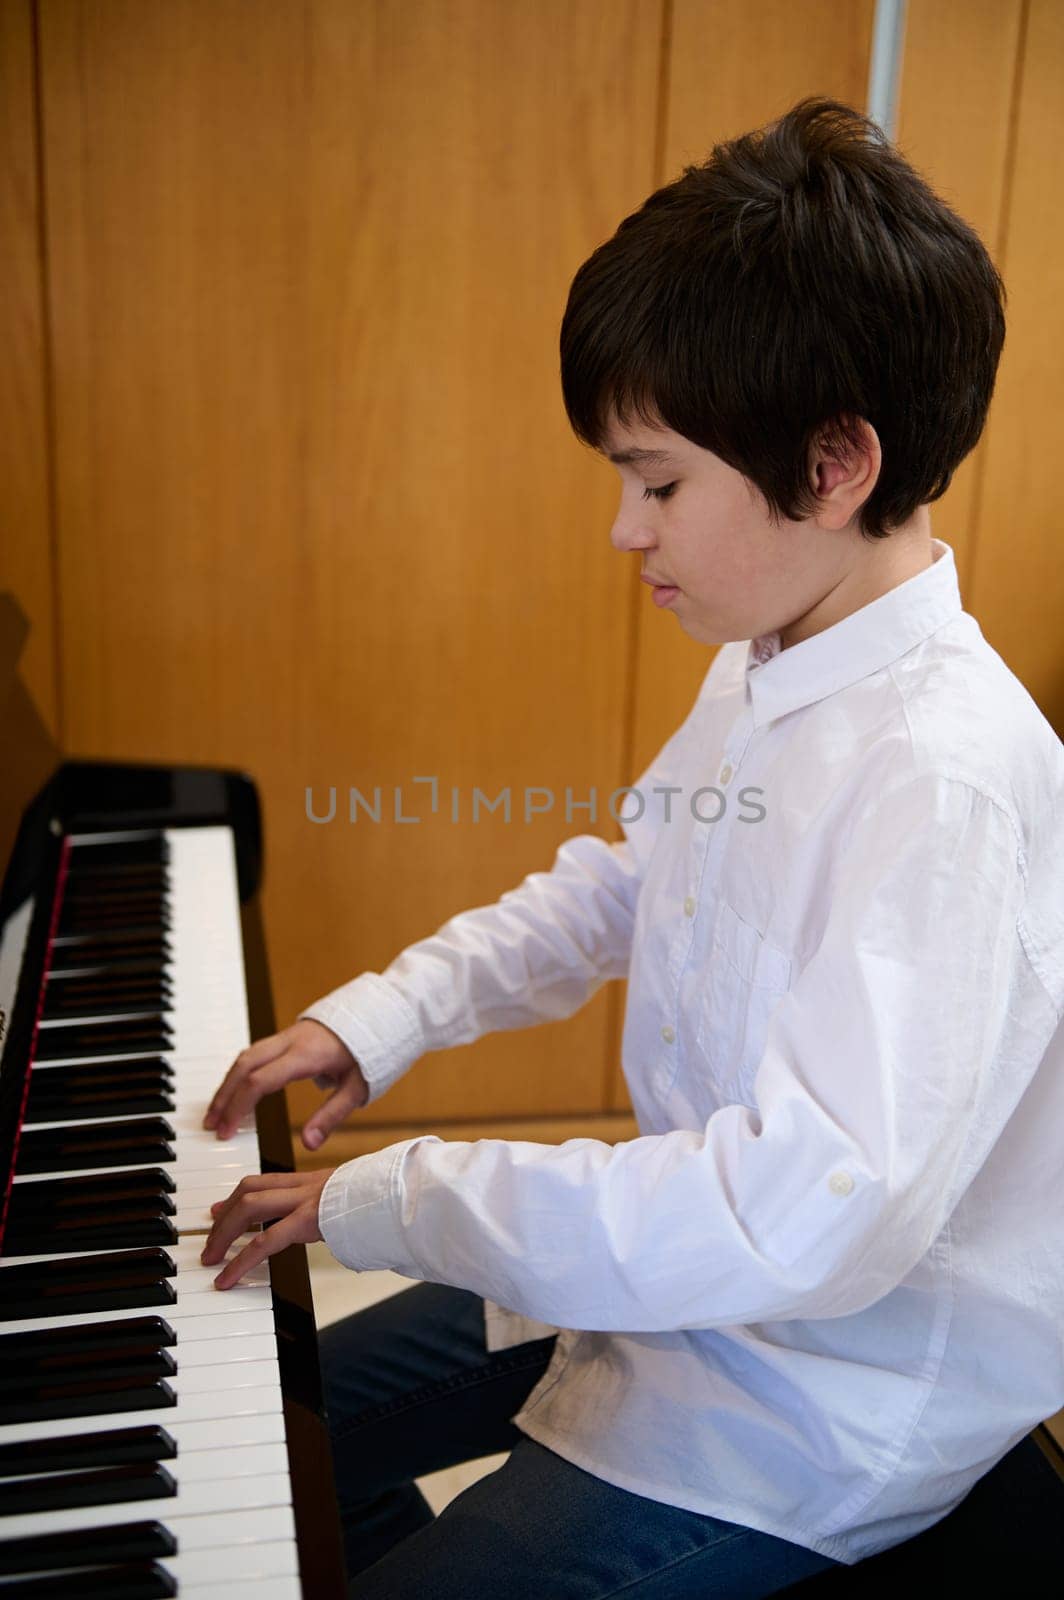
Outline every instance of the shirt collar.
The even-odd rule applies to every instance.
[[[752,707],[755,727],[828,696],[889,665],[963,611],[953,549],[945,541],[932,537],[933,564],[839,621],[783,651],[778,631],[749,640],[745,672],[747,698]]]

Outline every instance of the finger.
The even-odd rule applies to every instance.
[[[210,1207],[211,1214],[215,1214],[223,1207],[227,1206],[238,1196],[263,1188],[289,1187],[307,1183],[306,1174],[292,1172],[249,1175],[241,1180],[230,1194],[215,1202]]]
[[[247,1072],[273,1058],[286,1047],[279,1034],[269,1036],[246,1047],[238,1053],[212,1098],[204,1118],[205,1125],[213,1124],[230,1095],[234,1086]]]
[[[309,1174],[279,1173],[264,1175],[253,1175],[243,1178],[230,1195],[214,1203],[210,1209],[216,1223],[228,1217],[232,1211],[244,1201],[262,1192],[276,1191],[282,1188],[293,1188],[306,1187],[311,1180]]]
[[[204,1127],[211,1128],[216,1125],[236,1086],[251,1071],[272,1061],[289,1047],[289,1042],[283,1033],[276,1033],[255,1042],[239,1052],[213,1097],[204,1118]]]
[[[351,1074],[312,1115],[304,1125],[301,1136],[304,1146],[310,1150],[318,1149],[331,1132],[345,1120],[360,1099],[361,1085]]]
[[[242,1120],[251,1113],[262,1098],[302,1075],[304,1069],[302,1059],[296,1052],[286,1051],[280,1057],[266,1065],[253,1069],[240,1081],[235,1084],[228,1100],[222,1109],[216,1127],[217,1137],[224,1140],[233,1134]]]
[[[235,1239],[254,1225],[270,1219],[284,1217],[305,1200],[305,1192],[272,1189],[248,1194],[234,1200],[215,1221],[201,1255],[201,1264],[210,1265],[222,1260]]]
[[[310,1242],[303,1239],[307,1220],[297,1211],[255,1236],[223,1269],[214,1281],[214,1287],[222,1290],[232,1287],[244,1275],[270,1256],[279,1252],[295,1242]]]

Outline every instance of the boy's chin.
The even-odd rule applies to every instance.
[[[681,630],[696,642],[707,647],[716,647],[728,642],[731,635],[728,629],[719,622],[700,616],[688,614],[684,615],[677,611],[676,618]]]

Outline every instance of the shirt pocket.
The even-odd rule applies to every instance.
[[[753,1106],[753,1081],[764,1051],[771,1015],[791,985],[791,960],[784,952],[768,942],[724,900],[719,902],[705,969],[700,975],[697,1015],[695,1073],[706,1073],[708,1088],[714,1099],[726,1104],[738,1100]]]

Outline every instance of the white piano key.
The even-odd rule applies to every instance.
[[[247,1444],[257,1446],[286,1440],[285,1423],[282,1409],[278,1407],[270,1411],[243,1413],[235,1417],[218,1418],[207,1421],[186,1420],[167,1421],[165,1430],[175,1438],[180,1453],[214,1451],[224,1453]],[[122,1425],[119,1418],[113,1425]]]
[[[177,1287],[179,1298],[185,1293],[200,1293],[207,1290],[225,1263],[233,1259],[259,1234],[255,1231],[241,1234],[233,1241],[222,1261],[212,1267],[204,1267],[199,1259],[205,1242],[198,1238],[181,1239],[168,1245],[147,1247],[117,1247],[105,1250],[82,1250],[67,1252],[0,1256],[0,1269],[43,1263],[60,1264],[65,1261],[75,1261],[88,1257],[121,1257],[138,1248],[157,1248],[165,1250],[177,1270],[169,1280]],[[248,1270],[240,1281],[242,1285],[250,1287],[270,1285],[270,1259],[266,1259]]]
[[[179,1455],[164,1464],[178,1482],[179,1490],[187,1484],[213,1481],[233,1475],[252,1476],[287,1473],[289,1464],[287,1450],[283,1441],[274,1441],[270,1443],[238,1446],[228,1445],[223,1449],[186,1450],[179,1445]]]
[[[300,1600],[304,1593],[297,1575],[293,1574],[282,1577],[271,1577],[243,1582],[227,1582],[224,1587],[216,1586],[209,1578],[203,1586],[192,1584],[186,1579],[181,1588],[181,1594],[195,1596],[202,1600]]]
[[[223,1337],[192,1340],[181,1338],[173,1350],[183,1372],[191,1368],[238,1364],[250,1364],[277,1358],[276,1335],[272,1328],[268,1332],[239,1338]]]
[[[158,1424],[170,1430],[171,1423],[218,1422],[224,1405],[224,1420],[259,1414],[269,1410],[283,1411],[280,1382],[263,1387],[251,1388],[234,1387],[221,1393],[195,1393],[181,1396],[180,1405],[117,1413],[104,1413],[45,1422],[0,1425],[0,1445],[22,1443],[36,1439],[64,1437],[118,1427],[133,1427],[145,1424]]]
[[[209,1589],[212,1597],[230,1596],[232,1584],[253,1585],[253,1594],[258,1598],[268,1592],[258,1584],[275,1573],[281,1581],[291,1580],[299,1572],[298,1551],[294,1539],[284,1539],[276,1536],[258,1542],[230,1546],[209,1546],[202,1550],[187,1550],[183,1540],[176,1556],[160,1558],[162,1565],[177,1579],[181,1595],[188,1589],[202,1597],[204,1588]]]
[[[16,1174],[14,1185],[45,1181],[78,1180],[110,1174],[132,1175],[159,1167],[174,1180],[177,1192],[183,1190],[186,1186],[198,1188],[221,1184],[234,1188],[242,1176],[259,1174],[260,1162],[258,1154],[243,1160],[236,1158],[201,1161],[202,1151],[196,1151],[192,1160],[186,1163],[166,1161],[144,1162],[137,1165],[105,1166],[83,1169],[66,1169],[40,1174]]]
[[[279,1474],[288,1472],[288,1456],[285,1444],[283,1439],[237,1445],[225,1444],[225,1448],[202,1448],[197,1450],[185,1448],[178,1442],[178,1456],[164,1459],[161,1463],[177,1484],[179,1497],[186,1486],[224,1480],[231,1475],[245,1477]],[[35,1472],[3,1479],[5,1485],[30,1483],[40,1475]],[[5,1519],[0,1514],[0,1540],[5,1534]],[[124,1502],[128,1507],[136,1502]],[[0,1494],[0,1510],[3,1502]]]
[[[203,1293],[191,1293],[165,1305],[145,1305],[113,1311],[12,1319],[0,1323],[0,1332],[21,1333],[79,1325],[89,1321],[97,1322],[157,1314],[177,1328],[202,1317],[272,1308],[272,1292],[268,1286],[246,1286],[239,1283],[227,1290],[213,1290]]]
[[[187,1366],[181,1361],[180,1346],[173,1347],[178,1367],[177,1372],[165,1378],[181,1403],[195,1395],[209,1395],[228,1405],[230,1390],[252,1387],[261,1389],[280,1382],[279,1366],[276,1356],[254,1361],[225,1363],[221,1365]]]
[[[270,1515],[291,1506],[291,1485],[287,1474],[268,1474],[187,1484],[175,1496],[109,1505],[98,1505],[0,1517],[0,1537],[9,1538],[40,1536],[88,1528],[118,1525],[133,1520],[161,1520],[178,1538],[179,1549],[210,1548],[212,1542],[227,1546],[240,1541],[231,1525],[250,1514]],[[272,1528],[272,1537],[277,1538],[280,1528]]]
[[[196,1143],[202,1140],[222,1149],[232,1148],[239,1137],[257,1150],[258,1144],[256,1128],[252,1119],[244,1119],[235,1134],[228,1140],[219,1140],[213,1131],[202,1129],[202,1115],[197,1104],[190,1106],[178,1105],[171,1111],[138,1111],[89,1117],[69,1118],[27,1123],[26,1130],[35,1132],[65,1129],[76,1132],[96,1123],[135,1123],[146,1117],[163,1117],[179,1138]]]

